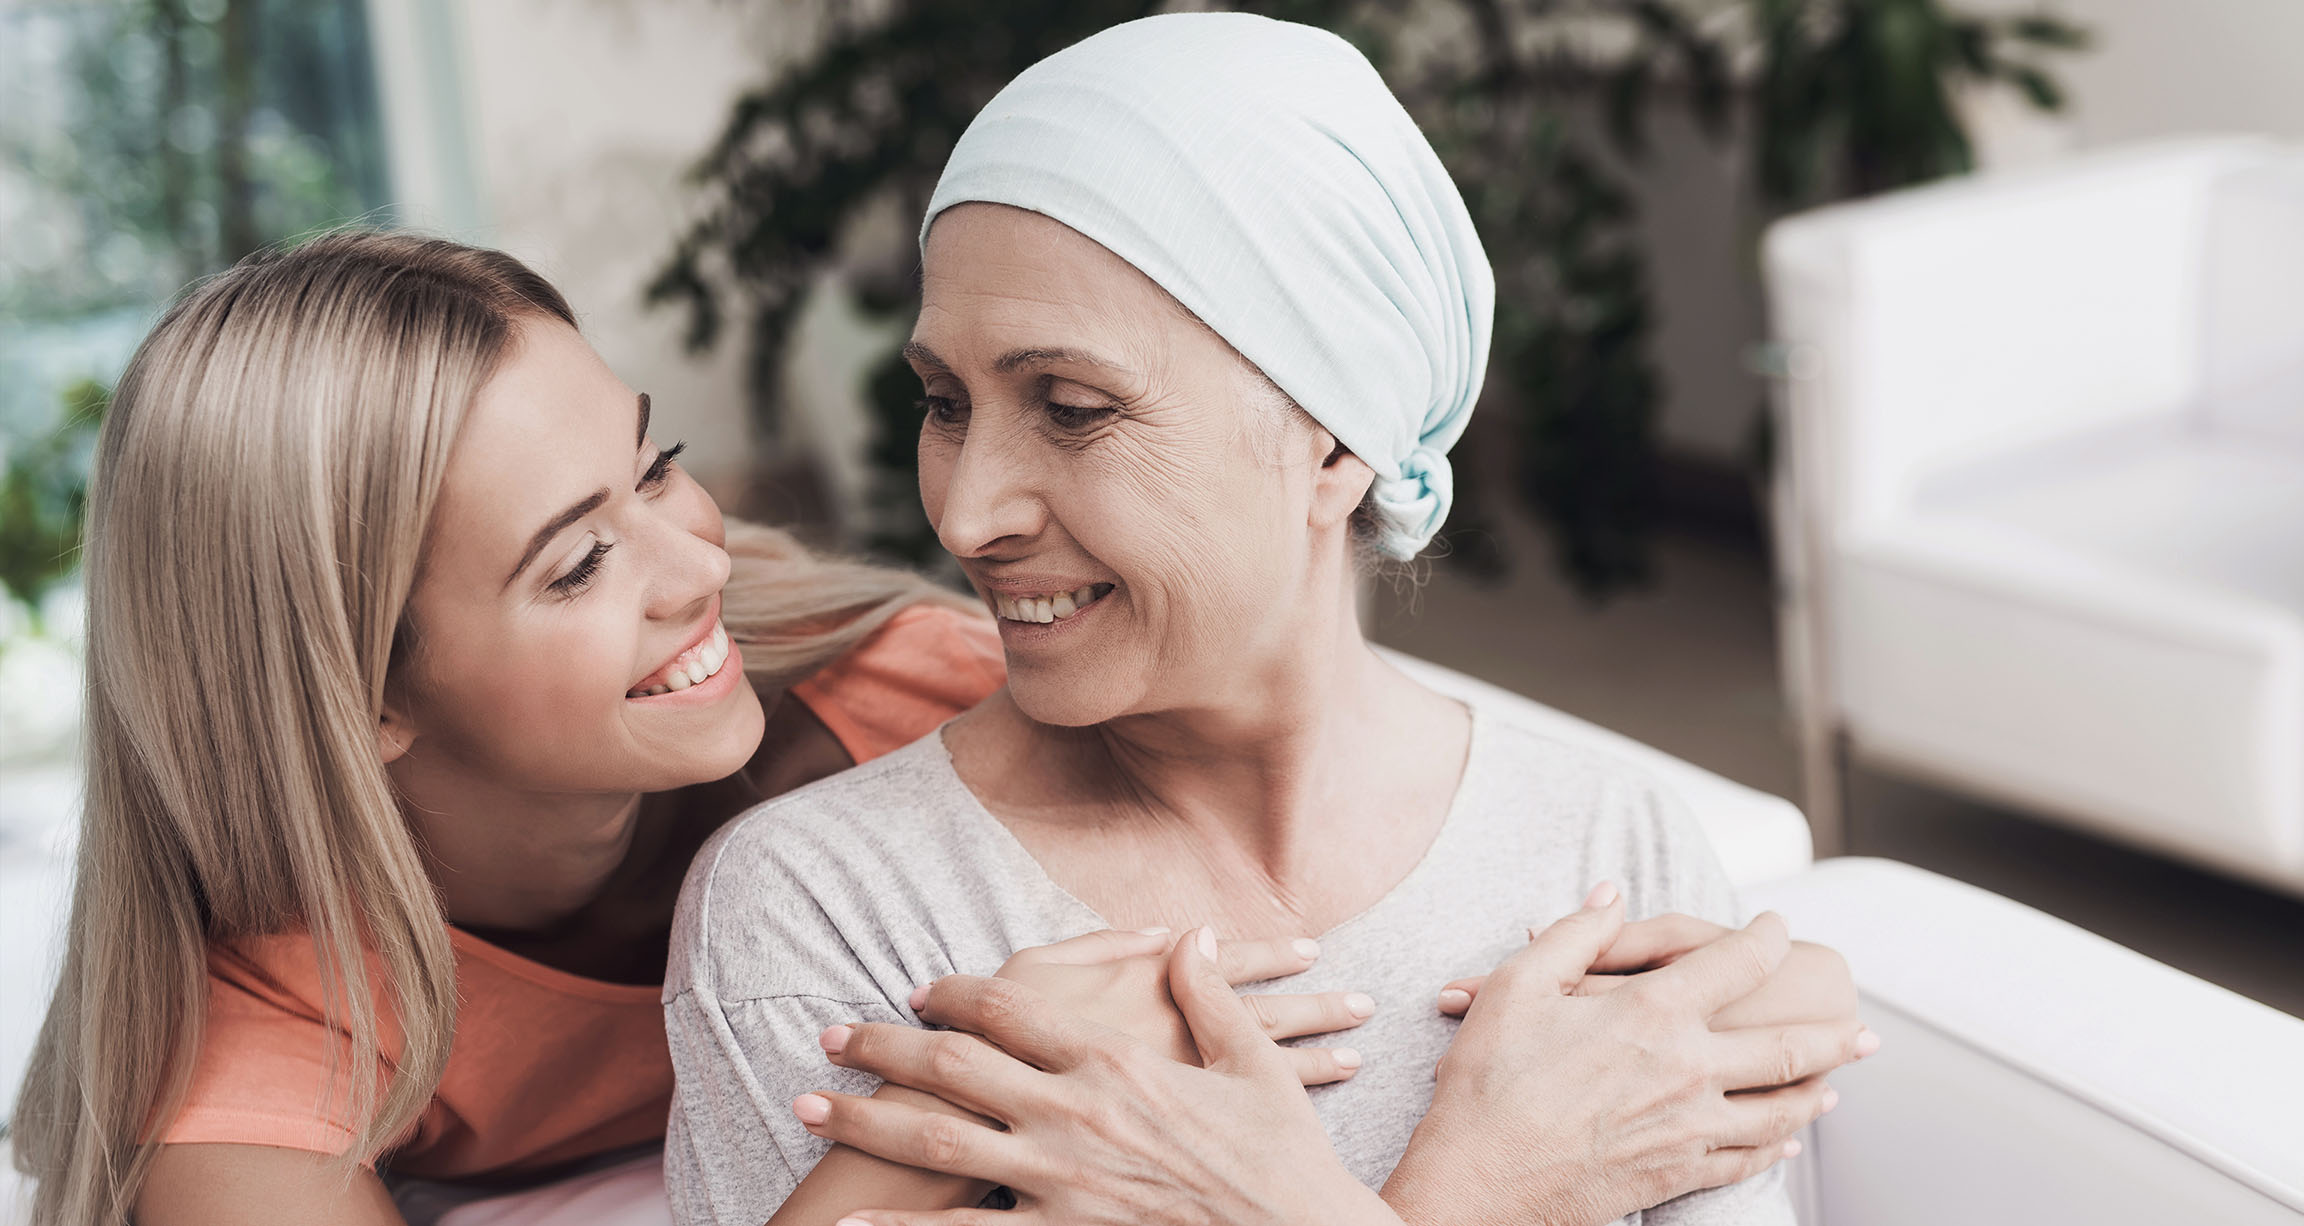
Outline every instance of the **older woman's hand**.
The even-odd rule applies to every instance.
[[[1143,1041],[1175,1060],[1196,1064],[1202,1062],[1187,1021],[1172,999],[1166,955],[1172,954],[1175,938],[1164,929],[1133,931],[1107,930],[1017,952],[998,970],[998,977],[1027,985],[1060,1008]],[[1358,1027],[1376,1011],[1373,999],[1365,993],[1339,991],[1313,994],[1262,994],[1242,996],[1252,1018],[1267,1037],[1275,1040],[1338,1032]],[[1218,973],[1233,986],[1303,973],[1319,958],[1319,946],[1311,940],[1220,940],[1216,960]],[[1359,1056],[1352,1048],[1281,1048],[1304,1086],[1348,1079],[1359,1065]]]
[[[1814,1022],[1713,1032],[1712,1016],[1760,986],[1783,963],[1789,944],[1781,921],[1772,914],[1606,992],[1579,995],[1579,987],[1624,930],[1621,902],[1604,886],[1584,909],[1556,923],[1486,978],[1440,1068],[1434,1100],[1384,1193],[1408,1221],[1596,1223],[1757,1174],[1798,1148],[1789,1139],[1830,1105],[1820,1074],[1858,1057],[1862,1027],[1852,1021]]]
[[[1343,1167],[1301,1087],[1305,1077],[1227,983],[1212,934],[1203,928],[1170,949],[1162,970],[1205,1068],[1180,1062],[1155,1045],[1072,1014],[1019,982],[957,975],[938,981],[916,1007],[924,1019],[955,1029],[939,1033],[892,1025],[858,1024],[827,1046],[834,1063],[927,1092],[994,1122],[990,1125],[896,1101],[823,1093],[807,1112],[812,1133],[896,1162],[1004,1184],[1018,1196],[1018,1210],[864,1211],[844,1218],[886,1226],[1030,1226],[1034,1223],[1397,1223],[1398,1217]]]

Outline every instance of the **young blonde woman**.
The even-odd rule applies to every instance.
[[[65,967],[10,1127],[42,1224],[399,1223],[389,1179],[530,1179],[663,1138],[673,1083],[659,997],[674,898],[694,848],[745,806],[916,740],[1002,683],[992,624],[912,575],[815,557],[770,528],[729,523],[650,435],[650,400],[619,382],[582,339],[560,294],[513,258],[427,238],[350,232],[254,259],[193,290],[159,322],[121,379],[96,459],[87,556],[90,619],[86,812]],[[1275,1036],[1354,1024],[1340,994],[1275,999]],[[1095,935],[1035,955],[1057,964],[1165,950],[1160,935]],[[1242,979],[1301,971],[1310,956],[1281,941],[1227,950]],[[1167,1026],[1166,1000],[1139,992],[1144,1014]]]

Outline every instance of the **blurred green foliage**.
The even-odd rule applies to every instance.
[[[28,605],[36,618],[45,591],[77,568],[82,539],[90,454],[110,398],[109,388],[87,379],[66,389],[62,426],[42,437],[14,441],[5,451],[5,466],[0,468],[0,590],[0,598],[12,596]]]
[[[229,265],[261,246],[360,215],[385,197],[384,162],[363,8],[356,0],[104,0],[20,6],[0,13],[0,172],[24,196],[0,262],[0,317],[52,318],[163,301],[188,280]]]
[[[40,596],[77,566],[89,459],[108,393],[90,374],[112,377],[158,308],[187,282],[229,265],[255,249],[365,215],[386,197],[382,140],[364,8],[360,0],[32,0],[0,7],[0,201],[8,205],[9,231],[0,246],[0,584],[36,610]]]
[[[1486,399],[1509,416],[1511,491],[1550,527],[1565,574],[1593,598],[1645,581],[1657,508],[1656,417],[1665,390],[1651,351],[1655,309],[1625,166],[1645,153],[1650,114],[1661,106],[1684,110],[1718,141],[1743,140],[1763,210],[1770,214],[1967,170],[1973,158],[1953,100],[1968,82],[2007,83],[2043,109],[2063,102],[2040,57],[2084,45],[2078,30],[2048,17],[1968,18],[1928,0],[1244,0],[1226,6],[1331,28],[1363,48],[1426,131],[1467,197],[1499,277],[1498,324]],[[911,229],[958,134],[998,88],[1024,68],[1092,32],[1164,9],[1149,0],[891,0],[874,20],[834,21],[813,54],[740,100],[694,174],[710,205],[663,264],[647,295],[686,311],[690,345],[708,347],[734,322],[749,349],[755,420],[764,443],[778,442],[780,373],[796,315],[824,271],[837,268],[869,312],[905,317],[918,305]],[[867,543],[916,562],[938,554],[918,510],[913,467],[917,382],[894,353],[869,376],[877,486]],[[1453,561],[1492,574],[1508,562],[1480,527],[1496,514],[1475,464],[1460,464],[1459,507],[1446,538]]]

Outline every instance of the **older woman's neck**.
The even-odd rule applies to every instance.
[[[1112,721],[1099,730],[1104,753],[1129,790],[1170,819],[1201,828],[1205,836],[1231,841],[1269,878],[1283,883],[1342,840],[1399,838],[1411,860],[1438,827],[1461,773],[1470,722],[1462,706],[1420,686],[1374,654],[1349,616],[1323,632],[1306,635],[1278,657],[1256,662],[1212,705]],[[1430,818],[1430,830],[1408,830],[1423,818]]]

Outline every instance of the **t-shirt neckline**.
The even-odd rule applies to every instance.
[[[1403,904],[1445,860],[1449,846],[1468,823],[1462,817],[1488,756],[1489,721],[1476,704],[1455,699],[1466,709],[1469,726],[1464,764],[1442,822],[1407,873],[1369,903],[1313,938],[1323,944],[1348,935],[1380,912]],[[1081,932],[1110,929],[1115,925],[1057,881],[1005,823],[988,809],[959,773],[944,735],[948,724],[923,739],[919,746],[963,799],[964,820],[981,829],[1003,858],[1009,861],[1019,880],[1031,881],[1088,924]]]

